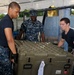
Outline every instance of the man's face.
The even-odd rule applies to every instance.
[[[36,16],[31,16],[31,20],[34,21],[36,21]]]
[[[67,30],[66,29],[69,25],[69,23],[67,24],[66,25],[65,21],[60,21],[60,26],[63,31]]]
[[[13,8],[11,8],[12,18],[17,18],[19,15],[20,9],[17,7]]]

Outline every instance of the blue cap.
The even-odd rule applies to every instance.
[[[37,11],[35,10],[30,10],[30,16],[37,16]]]

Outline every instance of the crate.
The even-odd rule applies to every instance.
[[[74,59],[73,55],[69,53],[64,51],[62,48],[58,48],[57,45],[53,45],[52,43],[48,42],[34,42],[26,41],[16,40],[15,43],[16,41],[16,45],[19,56],[18,60],[18,64],[17,75],[38,75],[39,65],[40,67],[41,61],[44,61],[45,64],[43,72],[43,75],[74,75],[73,73],[74,71],[73,72]]]

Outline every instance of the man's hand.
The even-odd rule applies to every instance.
[[[58,47],[61,47],[64,43],[65,40],[61,38],[61,39],[58,44]]]
[[[11,62],[14,63],[14,59],[11,59]]]
[[[11,61],[14,63],[18,63],[18,53],[16,54],[12,54],[11,57]]]
[[[43,32],[41,35],[41,40],[42,38],[41,42],[45,42],[45,36]]]

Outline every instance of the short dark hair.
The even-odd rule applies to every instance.
[[[18,7],[20,10],[20,5],[16,2],[11,2],[8,7],[11,8]]]
[[[67,18],[65,17],[63,18],[59,21],[64,21],[67,25],[69,23],[70,25],[70,20]]]

